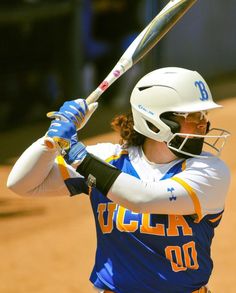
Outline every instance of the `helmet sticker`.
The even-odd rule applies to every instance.
[[[143,105],[139,104],[138,107],[141,111],[142,110],[147,113],[151,115],[155,115],[154,114],[151,110],[145,108]]]
[[[201,96],[199,99],[202,101],[207,101],[209,97],[209,95],[206,88],[205,84],[201,81],[196,81],[195,84],[195,86],[199,89]]]

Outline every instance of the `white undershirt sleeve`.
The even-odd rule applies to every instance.
[[[167,179],[162,181],[156,182],[145,182],[130,175],[123,173],[121,173],[116,180],[110,190],[108,197],[115,202],[135,212],[140,213],[148,213],[171,214],[175,214],[186,215],[195,214],[195,210],[193,202],[188,193],[182,185],[175,181],[171,179]]]
[[[186,165],[186,169],[171,178],[154,182],[139,179],[130,175],[124,173],[120,174],[112,186],[108,195],[110,199],[123,206],[138,213],[151,213],[191,215],[197,215],[199,221],[207,214],[216,214],[223,211],[230,182],[230,171],[223,161],[216,157],[207,159],[189,159]]]
[[[51,150],[47,148],[44,144],[43,137],[35,142],[28,148],[25,151],[20,157],[15,164],[9,175],[7,183],[7,187],[17,194],[26,196],[29,195],[42,196],[69,195],[69,192],[65,185],[58,166],[55,159],[59,153],[55,150]]]

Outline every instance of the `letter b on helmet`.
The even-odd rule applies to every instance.
[[[196,80],[195,85],[199,90],[201,97],[200,95],[200,100],[203,101],[207,101],[209,99],[209,95],[206,88],[205,84],[201,81],[197,81]]]

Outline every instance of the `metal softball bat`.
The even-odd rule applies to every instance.
[[[146,55],[162,38],[176,23],[192,6],[197,0],[171,0],[156,16],[145,28],[135,39],[126,50],[119,60],[115,66],[107,76],[97,88],[87,97],[86,102],[89,104],[94,102],[98,100],[102,93],[106,91],[110,86],[115,81],[121,76],[136,63]]]
[[[144,29],[135,39],[126,50],[121,57],[115,66],[107,76],[97,88],[87,97],[86,101],[88,105],[97,101],[102,94],[120,77],[129,69],[146,55],[162,38],[176,23],[192,6],[197,0],[170,0],[167,4],[155,17]],[[53,148],[56,145],[60,145],[57,141],[57,143],[48,137],[45,137],[45,143],[49,148]]]

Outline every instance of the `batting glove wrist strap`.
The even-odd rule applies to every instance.
[[[113,166],[101,160],[93,155],[88,153],[87,155],[82,162],[76,169],[78,173],[79,173],[87,179],[87,184],[91,187],[96,187],[102,194],[106,196],[117,177],[120,175],[121,171]]]
[[[77,165],[81,163],[86,156],[87,154],[86,148],[84,144],[80,142],[76,142],[78,143],[73,144],[69,150],[67,151],[65,156],[64,157],[65,160],[68,164],[73,165]]]

